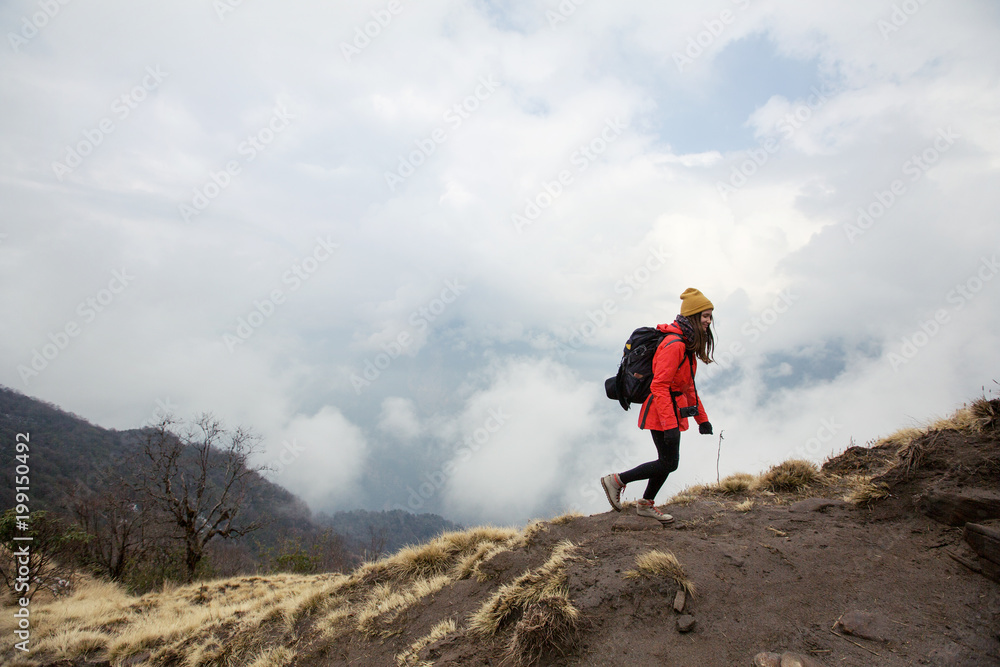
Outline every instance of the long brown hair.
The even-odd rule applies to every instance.
[[[713,334],[711,328],[711,324],[707,331],[703,329],[700,323],[701,319],[701,312],[686,316],[692,327],[692,336],[687,342],[686,348],[688,352],[694,354],[702,363],[709,364],[714,362],[713,356],[715,343]],[[714,316],[712,324],[714,325]]]

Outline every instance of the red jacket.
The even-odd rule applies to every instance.
[[[653,378],[650,389],[650,395],[643,404],[639,414],[639,424],[640,429],[659,430],[668,430],[679,427],[681,431],[688,430],[688,418],[679,418],[674,408],[678,408],[698,405],[698,414],[695,419],[698,424],[708,421],[708,417],[695,391],[694,376],[696,372],[697,358],[685,356],[686,347],[683,337],[668,334],[660,344],[653,357]],[[657,325],[657,330],[671,334],[683,335],[681,329],[674,323]],[[672,401],[671,391],[674,395]]]

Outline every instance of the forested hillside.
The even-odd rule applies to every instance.
[[[149,589],[165,579],[190,578],[182,565],[186,555],[184,529],[164,506],[155,507],[148,493],[152,473],[145,447],[177,445],[175,484],[184,470],[190,479],[203,471],[205,497],[195,509],[197,516],[186,528],[190,535],[205,530],[204,522],[219,519],[220,530],[230,532],[205,539],[203,554],[197,555],[196,578],[279,571],[308,572],[342,571],[405,544],[422,542],[455,525],[435,515],[413,515],[402,511],[382,512],[355,510],[314,517],[305,502],[258,473],[251,458],[236,461],[247,469],[238,481],[230,478],[234,466],[226,459],[225,442],[240,432],[237,426],[219,424],[218,440],[205,449],[204,461],[197,455],[197,440],[187,444],[172,432],[149,426],[122,431],[99,427],[78,416],[5,387],[0,387],[0,464],[0,510],[14,506],[15,439],[20,432],[29,436],[30,510],[48,512],[58,535],[74,535],[72,540],[61,538],[66,558],[97,574],[120,580],[135,591]],[[229,496],[213,518],[207,498],[219,498],[228,487]]]

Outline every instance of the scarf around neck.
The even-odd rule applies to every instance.
[[[678,314],[675,320],[676,323],[681,330],[686,342],[689,343],[693,342],[695,339],[693,326],[689,319],[685,316]]]

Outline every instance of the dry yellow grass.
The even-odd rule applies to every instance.
[[[396,660],[398,667],[418,667],[422,664],[419,660],[418,655],[421,650],[426,646],[456,631],[457,625],[454,619],[447,619],[434,625],[428,634],[420,638],[414,642],[403,652],[397,655]]]
[[[794,459],[775,465],[760,477],[759,484],[761,488],[775,492],[792,492],[799,491],[822,481],[822,477],[817,465],[809,461]]]
[[[32,609],[33,628],[40,639],[26,656],[10,656],[9,664],[34,665],[54,659],[73,659],[96,652],[113,662],[148,653],[147,664],[236,664],[260,667],[283,667],[295,658],[288,646],[296,640],[297,626],[304,620],[313,619],[313,633],[330,641],[350,631],[381,635],[400,612],[457,580],[472,575],[482,560],[519,544],[539,530],[536,526],[529,531],[487,526],[442,534],[424,545],[408,547],[387,558],[363,565],[350,574],[248,576],[186,585],[166,584],[162,591],[135,598],[112,584],[85,579],[72,595],[49,602],[39,601]],[[14,628],[12,614],[0,614],[0,631],[12,636]]]
[[[249,663],[248,667],[286,667],[294,661],[295,653],[291,649],[284,647],[266,649],[252,658],[253,662]]]
[[[934,431],[953,430],[968,433],[985,433],[996,429],[1000,420],[1000,399],[988,399],[984,396],[974,400],[968,405],[964,405],[948,416],[935,419],[924,426],[903,428],[875,442],[875,446],[886,445],[894,447],[900,452],[915,440]]]
[[[926,429],[922,429],[913,427],[908,427],[897,431],[876,441],[873,445],[877,446],[886,445],[894,447],[898,449],[904,447],[917,438],[926,433]]]
[[[857,484],[843,499],[854,504],[870,504],[876,501],[890,496],[889,488],[887,484],[883,482],[877,482],[873,483],[869,480],[866,482]]]
[[[733,495],[754,492],[758,487],[760,482],[757,476],[745,473],[735,473],[722,479],[717,486],[718,490],[723,493],[729,495]]]
[[[688,578],[680,562],[670,551],[653,550],[643,553],[636,557],[636,570],[625,571],[624,576],[631,579],[644,577],[649,578],[663,578],[672,580],[690,595],[694,596],[695,588],[693,582]]]
[[[994,399],[988,399],[981,397],[973,402],[970,407],[971,419],[973,426],[978,432],[985,433],[992,433],[1000,429],[1000,398]]]
[[[579,625],[580,614],[565,595],[556,595],[543,597],[527,606],[516,624],[507,648],[507,655],[514,664],[523,666],[539,664],[547,652],[557,651],[564,654],[565,649],[574,645]]]
[[[379,623],[384,624],[390,623],[398,613],[414,604],[423,598],[440,590],[454,580],[445,575],[438,575],[433,577],[417,579],[410,585],[402,589],[396,588],[390,584],[378,584],[373,588],[356,613],[357,630],[368,636],[376,636],[382,633]]]
[[[755,499],[749,498],[744,501],[735,505],[734,508],[736,511],[743,512],[748,512],[753,508],[755,504]]]
[[[404,547],[388,560],[386,569],[391,575],[399,577],[418,577],[439,574],[448,569],[453,553],[441,539],[422,545]]]
[[[566,564],[573,558],[574,544],[565,540],[557,544],[547,562],[535,570],[526,572],[513,581],[500,587],[469,619],[468,627],[471,632],[484,636],[493,636],[513,618],[523,613],[530,604],[537,603],[544,598],[555,597],[563,597],[568,601],[568,591],[566,587]]]
[[[527,524],[521,534],[519,542],[522,545],[526,546],[530,544],[538,534],[542,533],[548,529],[546,522],[539,520],[533,520]]]
[[[549,524],[550,523],[554,525],[560,525],[568,523],[577,518],[580,518],[584,515],[579,512],[575,511],[571,511],[563,514],[550,520]]]
[[[690,489],[685,489],[680,492],[668,500],[666,504],[669,505],[677,505],[686,506],[699,499],[699,495],[691,492]]]
[[[33,609],[33,625],[40,640],[33,645],[27,659],[72,659],[85,654],[100,652],[113,662],[148,652],[148,661],[154,664],[171,661],[187,665],[227,662],[249,665],[269,651],[266,664],[281,665],[280,643],[287,637],[296,620],[318,608],[324,596],[346,578],[341,575],[322,575],[310,577],[278,575],[270,578],[248,577],[173,587],[138,598],[126,595],[120,588],[104,582],[84,581],[70,597],[39,605]]]

